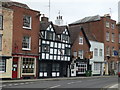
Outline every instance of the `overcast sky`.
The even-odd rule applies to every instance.
[[[104,14],[111,14],[112,18],[113,19],[117,21],[118,21],[118,1],[120,0],[50,0],[51,5],[50,12],[50,20],[54,22],[57,16],[58,16],[58,12],[60,11],[62,16],[63,16],[64,24],[68,24],[83,18],[88,16],[92,16],[97,15],[104,16]],[[14,1],[21,2],[27,4],[30,8],[35,10],[40,11],[41,14],[46,14],[44,15],[49,16],[49,0],[11,0]]]

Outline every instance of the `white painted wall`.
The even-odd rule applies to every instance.
[[[94,41],[90,41],[91,46],[90,51],[93,51],[93,57],[94,58],[90,59],[90,63],[92,66],[92,73],[93,75],[98,74],[99,74],[103,75],[104,69],[104,44],[99,42]],[[101,65],[100,70],[94,70],[94,64],[96,63],[101,63]],[[94,49],[97,48],[98,50],[98,56],[94,56]],[[99,55],[99,50],[102,49],[102,56]]]

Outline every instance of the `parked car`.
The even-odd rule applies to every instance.
[[[118,76],[120,77],[120,72],[118,72]]]

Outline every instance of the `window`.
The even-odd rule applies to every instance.
[[[112,47],[112,56],[114,56],[114,47]]]
[[[106,27],[109,28],[110,26],[109,22],[107,20],[106,22]]]
[[[53,33],[49,31],[47,31],[46,39],[53,40]]]
[[[78,53],[78,57],[81,59],[83,59],[83,50],[79,50]]]
[[[31,29],[31,16],[25,15],[23,17],[23,28],[26,28]]]
[[[112,33],[112,42],[115,42],[115,35],[116,34]]]
[[[0,15],[0,29],[3,29],[3,17],[4,16]]]
[[[1,58],[0,59],[0,72],[5,72],[6,70],[6,60]]]
[[[60,65],[57,63],[53,63],[52,66],[52,71],[60,71]]]
[[[83,37],[80,36],[79,39],[79,44],[83,44]]]
[[[100,70],[101,64],[99,63],[94,63],[94,69],[95,71]]]
[[[102,56],[102,51],[104,50],[100,49],[99,52],[99,56]]]
[[[112,29],[115,29],[115,24],[112,23],[111,26]]]
[[[120,47],[119,49],[119,58],[120,56]]]
[[[34,72],[35,64],[34,66],[35,59],[33,58],[23,58],[23,71],[21,72],[26,73],[34,73]]]
[[[106,48],[106,55],[109,56],[110,56],[110,49],[108,45]]]
[[[2,35],[0,35],[0,52],[2,49]]]
[[[71,51],[70,53],[70,48],[65,48],[65,55],[70,55]]]
[[[109,32],[106,32],[106,41],[109,41],[110,39],[110,37]]]
[[[73,53],[74,58],[75,57],[77,57],[77,52],[75,50]]]
[[[62,37],[63,42],[64,41],[68,41],[68,36],[63,34]]]
[[[49,45],[45,44],[47,45],[42,45],[42,52],[49,53],[50,49]]]
[[[119,44],[120,42],[120,32],[119,34]]]
[[[27,36],[25,36],[23,37],[22,46],[22,50],[30,50],[31,42],[31,37]]]
[[[98,56],[98,49],[96,47],[94,50],[94,56]]]
[[[45,63],[40,63],[40,71],[42,72],[46,72],[47,70],[47,64]]]

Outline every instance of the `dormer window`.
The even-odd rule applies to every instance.
[[[31,29],[31,16],[25,15],[23,17],[23,28],[30,29]]]

